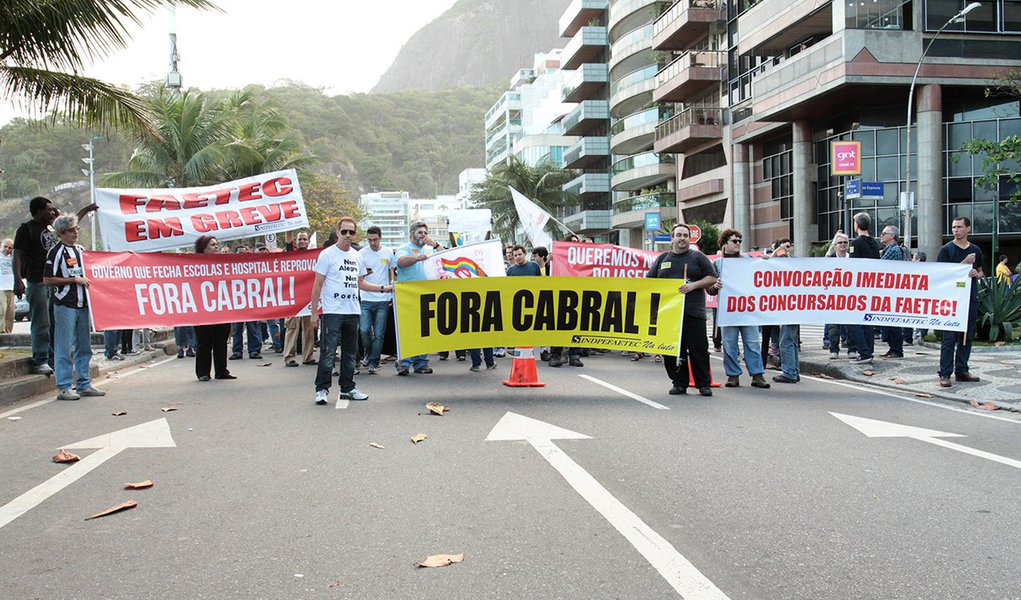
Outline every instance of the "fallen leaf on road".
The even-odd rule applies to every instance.
[[[998,341],[994,343],[994,346],[998,346],[997,347],[1005,345],[1005,342],[1003,341]]]
[[[169,407],[165,407],[161,408],[161,411],[165,413],[175,411],[179,410],[178,409],[177,407],[167,406]]]
[[[440,404],[436,402],[432,402],[425,405],[431,413],[443,416],[444,412],[449,411],[449,407]]]
[[[132,500],[133,501],[128,501],[118,504],[96,514],[86,518],[85,520],[89,520],[105,516],[126,510],[135,508],[137,506],[137,502]]]
[[[340,586],[342,581],[338,580],[333,580],[335,581],[330,582],[327,587],[330,588],[335,588]]]
[[[112,413],[112,416],[118,417],[119,416],[123,416],[127,414],[127,412],[125,411],[118,411],[120,412],[116,412]]]
[[[932,395],[927,393],[916,393],[914,394],[916,397],[925,398],[932,398]]]
[[[430,555],[423,562],[416,563],[416,567],[430,568],[439,567],[444,567],[453,564],[463,562],[465,555],[462,553],[457,555],[449,554],[444,554]]]
[[[52,458],[53,462],[60,463],[76,462],[76,461],[80,460],[80,457],[61,448]]]
[[[827,379],[833,379],[833,377],[824,373],[816,373],[815,376],[820,378]]]
[[[900,379],[892,379],[893,382],[898,385],[906,384],[907,382],[906,380]]]
[[[999,407],[992,402],[988,402],[981,404],[975,400],[970,400],[969,404],[973,407],[983,410],[992,411],[999,410]]]
[[[153,487],[154,483],[149,479],[140,482],[126,483],[124,485],[125,489],[145,489]]]
[[[867,370],[863,371],[863,374],[867,376],[873,376],[877,373],[875,371],[871,370]]]
[[[272,366],[272,365],[271,361],[270,363],[264,363],[257,366],[261,367],[267,367]]]
[[[427,439],[427,435],[423,433],[419,433],[412,436],[411,440],[413,444],[416,444],[423,441]]]
[[[385,447],[384,446],[380,444],[375,442],[371,442],[368,446],[379,449],[385,449]]]

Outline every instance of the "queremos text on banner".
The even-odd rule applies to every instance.
[[[434,253],[425,261],[424,269],[427,278],[431,280],[461,278],[486,277],[506,277],[502,244],[499,240],[489,240],[457,247]]]
[[[292,169],[268,173],[212,186],[174,189],[122,189],[100,188],[96,190],[97,210],[104,248],[109,251],[157,251],[192,246],[201,235],[213,235],[220,241],[250,237],[308,227],[308,218],[296,173]]]
[[[501,346],[575,346],[638,351],[661,354],[677,354],[683,299],[676,280],[560,277],[483,277],[458,280],[397,282],[396,289],[397,335],[401,356],[409,356],[447,350]]]
[[[758,259],[723,258],[720,262],[722,288],[719,294],[718,326],[793,324],[852,324],[966,331],[969,311],[970,294],[969,265],[892,261],[875,259],[843,260],[823,258],[788,258]]]
[[[313,269],[321,249],[285,253],[208,254],[126,253],[84,252],[86,276],[90,279],[89,304],[97,330],[199,325],[285,318],[308,312],[314,279]]]
[[[553,243],[552,254],[552,275],[559,276],[643,278],[661,253],[606,244],[594,244],[558,241]]]

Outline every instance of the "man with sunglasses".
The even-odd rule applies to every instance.
[[[357,233],[354,218],[342,217],[337,228],[337,243],[322,251],[314,268],[315,278],[311,300],[311,319],[313,327],[320,326],[321,336],[320,358],[315,381],[316,394],[315,401],[316,405],[326,405],[331,384],[333,365],[329,357],[334,356],[339,342],[341,349],[341,361],[339,373],[340,392],[337,400],[367,401],[368,396],[357,389],[353,380],[358,349],[359,327],[361,312],[359,291],[386,293],[393,290],[393,285],[375,285],[366,281],[367,271],[360,253],[351,246]],[[318,315],[321,302],[323,314]]]
[[[727,376],[726,387],[739,387],[741,371],[739,359],[738,338],[739,333],[743,341],[745,365],[752,378],[751,387],[766,389],[772,387],[764,380],[764,365],[760,349],[761,340],[758,327],[753,325],[721,327],[725,371]],[[748,258],[741,251],[742,236],[737,230],[727,228],[719,235],[718,244],[721,249],[721,257],[713,262],[718,275],[717,281],[706,292],[715,296],[723,286],[723,258]]]

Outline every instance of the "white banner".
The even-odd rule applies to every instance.
[[[552,216],[515,189],[510,187],[514,204],[523,228],[533,247],[541,246],[550,249],[552,245],[552,239],[549,234],[544,231],[544,227]]]
[[[724,284],[719,294],[718,322],[721,326],[796,324],[850,324],[940,329],[965,332],[967,328],[970,298],[970,265],[927,262],[923,263],[872,259],[796,258],[725,258],[720,261],[720,280]]]
[[[492,211],[488,209],[462,209],[451,211],[448,220],[448,230],[452,246],[460,246],[483,241],[491,238],[492,222]]]
[[[308,227],[308,220],[296,172],[291,169],[256,176],[207,187],[168,189],[125,189],[97,188],[96,195],[99,222],[104,246],[107,251],[156,251],[191,246],[201,235],[212,235],[221,241],[264,235],[270,233]]]
[[[502,245],[500,241],[495,239],[453,248],[432,254],[425,263],[424,268],[429,280],[479,277],[501,277],[506,275]]]

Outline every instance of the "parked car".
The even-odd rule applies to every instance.
[[[15,312],[15,320],[18,321],[27,320],[29,316],[30,308],[26,297],[23,296],[22,298],[16,299]]]

